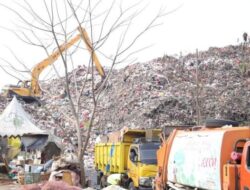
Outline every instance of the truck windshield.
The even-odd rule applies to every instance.
[[[156,152],[158,149],[160,145],[160,143],[148,143],[140,145],[140,159],[141,163],[148,164],[157,164]]]

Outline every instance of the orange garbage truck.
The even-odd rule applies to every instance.
[[[179,190],[190,189],[225,190],[250,190],[250,126],[237,126],[227,125],[221,126],[211,125],[206,127],[193,128],[189,130],[174,130],[168,138],[162,142],[161,148],[157,151],[157,173],[154,184],[154,189],[159,190]]]

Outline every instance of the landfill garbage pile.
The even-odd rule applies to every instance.
[[[119,129],[125,126],[133,128],[150,128],[161,127],[167,125],[178,125],[197,124],[197,116],[199,111],[201,123],[207,118],[220,118],[246,122],[250,120],[250,84],[249,77],[245,72],[243,66],[250,63],[249,58],[250,52],[249,48],[242,49],[242,46],[230,46],[222,48],[211,48],[207,51],[199,53],[198,58],[196,54],[190,54],[179,59],[167,56],[153,60],[149,62],[130,65],[125,68],[118,71],[113,69],[109,81],[98,102],[94,127],[96,132],[103,132],[105,133]],[[52,81],[44,86],[45,92],[50,92],[50,94],[46,94],[43,100],[45,104],[39,108],[34,108],[31,113],[37,113],[34,120],[38,121],[40,126],[45,126],[49,129],[56,128],[59,136],[67,136],[71,137],[77,131],[68,132],[67,130],[72,124],[66,117],[72,118],[71,108],[69,110],[69,102],[65,95],[64,87],[65,81],[62,79]],[[82,103],[82,110],[78,113],[82,114],[86,110],[91,111],[93,107],[91,77],[87,73],[87,68],[83,66],[74,70],[69,76],[71,91],[74,100],[77,96],[74,89],[80,90],[87,76],[87,81],[83,90],[83,94],[80,99]],[[100,83],[101,79],[95,72],[95,84]],[[91,138],[96,139],[95,134]]]
[[[139,63],[131,65],[119,70],[112,70],[109,80],[101,94],[96,109],[93,130],[90,139],[90,143],[85,156],[86,165],[93,162],[93,146],[98,134],[103,134],[126,127],[133,128],[157,128],[170,125],[180,125],[197,124],[199,117],[202,124],[206,118],[229,119],[244,122],[250,121],[250,49],[246,47],[238,46],[230,46],[222,48],[211,48],[207,51],[199,52],[198,56],[195,54],[191,54],[177,58],[171,57],[166,55],[145,63]],[[59,136],[63,138],[66,144],[76,143],[76,130],[74,127],[74,119],[65,87],[65,78],[51,80],[51,81],[41,84],[44,94],[42,100],[42,107],[35,104],[25,104],[25,109],[33,116],[34,122],[43,129],[52,130]],[[81,119],[87,111],[91,114],[93,107],[92,78],[88,73],[88,69],[84,66],[80,66],[71,72],[68,79],[74,104],[78,104],[76,100],[78,96],[76,89],[80,90],[84,86],[82,95],[80,99],[81,106],[78,114]],[[98,86],[101,82],[101,78],[96,71],[94,76],[95,87],[99,90]],[[5,106],[5,101],[1,101],[0,112]],[[85,133],[87,129],[83,124],[82,132]],[[108,68],[105,73],[109,73]]]
[[[201,123],[207,118],[212,118],[229,119],[239,121],[250,121],[250,90],[249,77],[243,73],[242,64],[250,64],[249,59],[245,54],[249,56],[249,48],[242,53],[242,47],[238,46],[231,46],[223,48],[212,48],[205,52],[201,52],[198,57],[194,53],[178,59],[166,56],[146,63],[131,65],[120,71],[111,80],[112,88],[108,89],[101,102],[105,110],[100,116],[99,123],[103,126],[103,130],[109,126],[111,130],[118,127],[118,129],[124,126],[143,128],[152,128],[161,127],[169,125],[178,125],[197,124],[197,110],[199,110]]]

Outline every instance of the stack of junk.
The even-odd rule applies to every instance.
[[[35,187],[39,189],[80,189],[79,164],[76,156],[72,150],[66,149],[63,148],[62,140],[54,135],[38,128],[31,120],[31,116],[26,112],[24,110],[22,106],[15,97],[12,100],[0,116],[0,158],[1,166],[0,164],[1,173],[6,173],[12,179],[17,181],[20,185],[24,185],[21,189],[31,189]]]

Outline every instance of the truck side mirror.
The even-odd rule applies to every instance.
[[[134,158],[133,154],[130,154],[130,159],[132,162]]]

